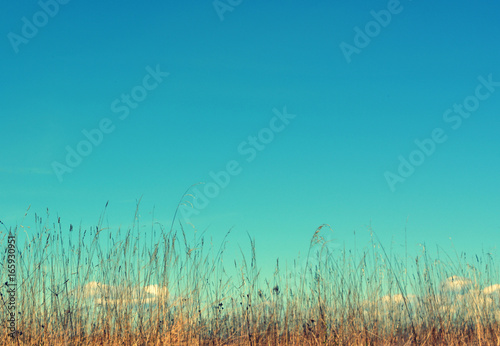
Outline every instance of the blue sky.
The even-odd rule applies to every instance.
[[[449,246],[451,237],[458,251],[475,252],[496,250],[500,225],[499,140],[500,92],[499,3],[458,1],[451,5],[425,1],[327,2],[234,2],[230,9],[219,16],[211,1],[193,3],[154,1],[109,3],[73,0],[65,4],[40,1],[48,7],[34,1],[2,3],[1,19],[2,131],[0,138],[0,219],[10,227],[20,223],[29,204],[32,208],[24,224],[32,223],[34,211],[42,215],[47,208],[67,224],[95,225],[108,199],[108,223],[114,228],[132,223],[137,199],[141,198],[141,223],[150,224],[154,207],[157,221],[169,225],[183,192],[194,183],[200,192],[214,180],[209,173],[225,170],[229,161],[238,164],[238,174],[201,210],[187,221],[218,241],[234,226],[229,245],[248,247],[247,232],[255,237],[260,265],[294,258],[299,252],[304,253],[316,228],[324,223],[332,225],[334,242],[351,248],[355,230],[358,244],[365,245],[369,237],[369,224],[387,246],[402,249],[405,226],[410,248],[418,249],[418,244]],[[385,173],[398,174],[399,156],[407,160],[417,148],[415,141],[430,138],[437,127],[446,137],[404,181],[389,186]],[[54,161],[66,166],[67,146],[74,150],[86,138],[81,131],[97,129],[103,120],[114,129],[91,147],[92,152],[60,180],[54,170]],[[250,163],[238,149],[250,136],[269,135],[270,121],[285,110],[294,116],[281,132],[272,132],[272,138]],[[473,109],[456,130],[452,128],[459,114],[445,120],[443,113],[466,100]],[[121,96],[134,91],[140,100],[123,121],[110,105],[126,105]],[[373,37],[362,48],[356,46],[357,27],[365,36],[367,27]],[[358,50],[347,58],[341,48],[343,43]],[[152,69],[165,73],[160,81],[147,76]],[[40,24],[35,34],[22,27],[36,21]],[[376,24],[373,12],[385,19],[384,25]],[[44,6],[54,16],[39,14]],[[487,88],[479,78],[492,81]]]

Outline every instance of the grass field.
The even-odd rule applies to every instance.
[[[261,277],[255,254],[255,243],[251,239],[248,254],[243,251],[240,260],[232,262],[223,261],[226,244],[214,245],[201,236],[190,242],[181,224],[169,228],[153,223],[150,230],[156,234],[153,243],[141,240],[142,234],[136,224],[125,231],[104,229],[102,219],[94,229],[70,228],[74,237],[68,237],[69,229],[63,229],[60,219],[50,224],[49,217],[35,215],[35,227],[29,230],[22,226],[9,230],[17,235],[16,264],[16,332],[12,335],[7,327],[9,293],[6,284],[1,287],[3,329],[0,344],[67,345],[397,345],[411,344],[434,345],[500,345],[500,285],[498,265],[490,253],[469,257],[464,254],[429,256],[426,248],[414,256],[397,257],[387,252],[374,236],[370,247],[356,253],[345,249],[331,251],[322,237],[323,231],[331,231],[326,224],[312,232],[309,254],[305,262],[284,264],[276,260],[274,276]],[[2,282],[8,281],[7,252],[2,251]],[[4,226],[0,239],[1,248],[8,248],[8,229]]]

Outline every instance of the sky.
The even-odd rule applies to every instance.
[[[176,220],[187,226],[187,233],[203,232],[217,243],[232,228],[227,247],[249,250],[248,236],[255,238],[259,265],[271,268],[277,259],[288,262],[307,251],[312,234],[321,224],[329,224],[333,231],[323,235],[337,248],[367,247],[372,229],[386,247],[402,252],[406,243],[415,252],[423,246],[470,253],[496,252],[500,229],[500,145],[500,48],[498,44],[500,3],[493,1],[457,1],[453,5],[422,0],[382,1],[248,1],[230,0],[190,2],[41,0],[2,3],[0,14],[1,53],[0,220],[9,227],[33,224],[34,214],[60,217],[66,228],[70,224],[95,225],[109,200],[105,221],[113,229],[132,225],[136,204],[140,200],[140,223],[150,225],[153,219],[169,227],[180,201],[189,201],[178,209]]]

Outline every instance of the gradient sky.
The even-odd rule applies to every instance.
[[[325,222],[333,227],[333,243],[352,247],[355,234],[358,247],[367,245],[369,224],[387,247],[402,250],[407,227],[408,247],[418,249],[419,244],[450,249],[450,237],[459,252],[495,251],[500,233],[500,88],[499,1],[459,1],[449,5],[428,1],[324,1],[244,1],[219,16],[212,2],[132,1],[109,2],[73,0],[58,7],[34,35],[15,45],[12,38],[22,36],[24,23],[44,20],[39,2],[2,2],[0,14],[1,51],[0,219],[8,226],[31,225],[34,213],[44,214],[48,207],[52,218],[59,214],[65,224],[95,225],[108,200],[108,223],[113,227],[131,225],[137,201],[141,197],[141,223],[150,224],[154,207],[156,220],[169,226],[182,193],[192,184],[213,181],[209,173],[222,171],[232,159],[243,169],[204,209],[190,219],[196,229],[218,240],[233,226],[228,246],[249,248],[247,232],[256,239],[258,261],[264,266],[291,259],[307,251],[309,241],[316,228]],[[81,131],[95,129],[107,117],[115,128],[60,182],[53,170],[54,161],[65,164],[68,146],[74,149],[85,137]],[[414,141],[429,138],[437,127],[447,136],[413,173],[391,189],[384,174],[389,171],[397,175],[401,154],[406,160],[417,147]],[[285,108],[296,117],[249,163],[237,148],[268,126],[277,111]],[[123,121],[110,105],[142,83],[148,67],[169,73]],[[373,18],[372,13],[397,8],[360,51],[346,58],[341,49],[342,42],[355,47],[356,26],[362,31]],[[445,120],[442,114],[467,100],[473,105],[481,76],[498,84],[481,88],[478,107],[455,129],[458,113]],[[21,221],[30,204],[30,214]]]

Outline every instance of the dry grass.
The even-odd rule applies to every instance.
[[[330,227],[322,226],[313,235],[305,267],[294,264],[284,268],[277,261],[274,276],[266,278],[260,278],[255,256],[255,243],[250,239],[250,254],[231,264],[222,261],[226,247],[226,237],[219,247],[206,242],[202,235],[189,240],[181,225],[167,229],[155,223],[148,227],[149,237],[137,223],[125,231],[112,231],[103,227],[103,215],[96,228],[62,230],[60,219],[51,224],[35,214],[35,229],[26,230],[22,226],[11,231],[18,234],[17,273],[17,336],[10,337],[4,321],[0,339],[2,344],[69,345],[400,345],[409,344],[436,345],[500,345],[500,286],[492,286],[498,279],[497,265],[488,253],[468,261],[465,255],[457,255],[455,260],[430,259],[426,250],[408,262],[387,254],[381,244],[374,241],[369,249],[359,253],[342,250],[331,252],[321,234]],[[6,248],[6,232],[0,235],[0,246]],[[6,287],[1,287],[2,299],[7,296]],[[2,282],[6,281],[6,270],[2,270]],[[7,317],[5,301],[1,313]],[[5,255],[3,251],[2,266],[6,266]]]

